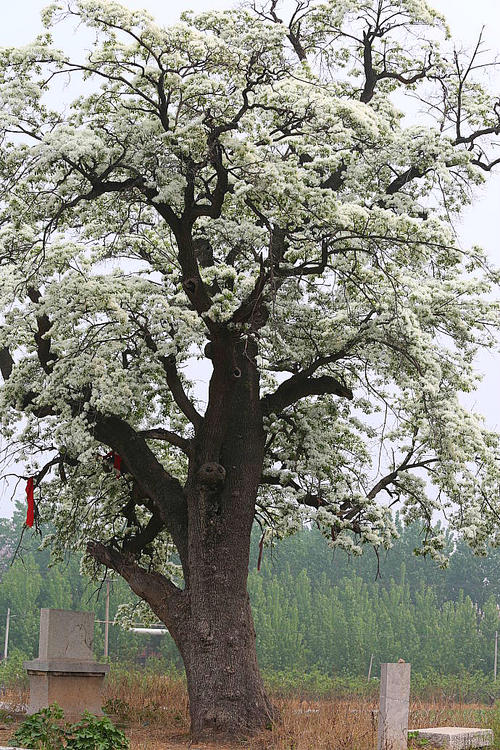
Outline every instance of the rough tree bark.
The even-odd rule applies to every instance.
[[[160,574],[148,572],[136,564],[133,553],[121,552],[98,543],[89,543],[88,550],[97,560],[120,573],[138,595],[145,599],[168,628],[178,647],[185,665],[189,697],[192,735],[195,739],[244,735],[265,727],[273,717],[273,708],[266,695],[257,664],[254,627],[247,589],[250,537],[264,457],[264,434],[255,345],[243,344],[226,333],[213,340],[207,347],[207,354],[212,360],[214,368],[210,386],[208,408],[190,450],[188,479],[183,489],[187,512],[183,523],[181,507],[175,517],[169,517],[184,571],[185,587],[182,591]],[[119,428],[106,422],[99,434],[121,450],[127,462],[131,460]],[[170,479],[165,478],[165,495],[171,496]]]

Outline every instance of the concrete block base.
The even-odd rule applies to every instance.
[[[27,670],[30,681],[30,699],[27,711],[28,716],[56,702],[63,709],[65,717],[68,721],[75,721],[81,718],[84,708],[91,713],[97,715],[102,715],[102,692],[105,674],[98,673],[44,672]]]
[[[415,733],[419,739],[424,739],[428,741],[431,747],[446,748],[450,750],[457,750],[489,747],[493,745],[494,734],[491,729],[451,727],[437,727],[412,730],[412,734]]]

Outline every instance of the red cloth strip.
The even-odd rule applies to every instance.
[[[28,507],[27,508],[26,527],[32,527],[34,523],[34,481],[32,477],[27,480],[26,490]]]
[[[116,470],[119,475],[121,472],[122,459],[120,455],[116,453],[113,453],[113,465]]]

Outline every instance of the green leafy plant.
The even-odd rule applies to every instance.
[[[28,680],[26,671],[24,668],[24,662],[30,657],[25,653],[14,647],[9,654],[8,659],[1,660],[0,667],[0,682],[5,688],[18,687],[23,688],[28,686]]]
[[[63,750],[66,735],[65,728],[61,723],[64,717],[63,711],[57,704],[53,704],[47,707],[29,717],[18,727],[11,738],[12,745],[19,745],[32,748],[35,750]]]
[[[87,712],[85,712],[82,720],[76,724],[72,725],[69,730],[70,736],[66,744],[66,750],[128,750],[129,746],[129,742],[123,732],[114,726],[108,717],[97,717]]]
[[[73,724],[63,723],[64,715],[63,711],[56,703],[27,718],[11,737],[11,743],[24,745],[35,750],[129,750],[129,742],[123,732],[116,728],[108,717],[97,717],[86,711],[81,721]]]

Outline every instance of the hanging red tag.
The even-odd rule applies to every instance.
[[[26,527],[32,527],[34,522],[34,481],[32,477],[27,480],[26,490],[28,507],[27,508]]]
[[[116,471],[118,477],[119,475],[120,477],[121,471],[122,460],[120,455],[116,453],[113,453],[113,465]]]
[[[111,458],[113,459],[113,466],[115,470],[116,476],[118,479],[121,475],[122,459],[120,455],[114,451],[110,451],[102,457],[104,461]]]

